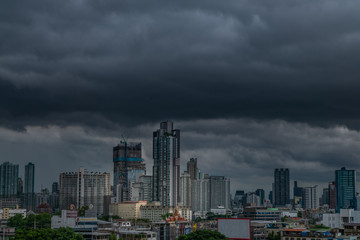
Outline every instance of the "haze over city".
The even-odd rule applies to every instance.
[[[230,0],[226,2],[209,0],[189,1],[81,1],[49,1],[41,0],[28,2],[4,0],[0,9],[0,159],[19,164],[21,169],[30,161],[36,165],[35,185],[37,192],[43,186],[49,188],[54,181],[59,181],[59,172],[76,171],[81,165],[90,171],[113,172],[112,149],[124,136],[130,141],[140,141],[143,145],[143,154],[148,174],[152,174],[152,133],[158,129],[161,121],[172,120],[176,128],[181,130],[181,173],[190,157],[198,157],[198,168],[203,172],[231,178],[231,193],[238,189],[253,190],[260,187],[270,191],[275,168],[290,168],[290,180],[298,180],[300,185],[326,184],[334,179],[334,170],[343,167],[359,170],[360,165],[359,102],[359,25],[359,1],[246,1]]]

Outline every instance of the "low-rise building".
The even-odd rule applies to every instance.
[[[18,209],[2,208],[4,209],[0,209],[0,219],[2,220],[6,220],[10,218],[15,216],[17,214],[21,214],[23,217],[24,219],[26,216],[26,209]]]
[[[353,209],[340,209],[340,213],[324,213],[322,216],[322,221],[321,223],[326,226],[332,228],[339,228],[343,229],[345,223],[360,223],[360,211],[356,211]]]
[[[174,213],[176,208],[177,209],[180,215],[188,221],[191,221],[192,216],[192,212],[190,208],[189,207],[179,206],[175,207],[167,206],[161,206],[160,203],[156,202],[154,203],[148,204],[140,207],[140,218],[145,218],[150,220],[154,222],[155,221],[160,221],[164,220],[163,216],[169,213]]]
[[[243,211],[243,216],[252,220],[272,221],[279,221],[281,218],[281,211],[277,208],[272,208],[254,207],[245,207]]]
[[[110,215],[114,216],[118,216],[125,219],[129,219],[140,218],[140,208],[141,206],[145,206],[148,203],[145,201],[125,201],[127,202],[119,203],[111,203],[109,209]]]

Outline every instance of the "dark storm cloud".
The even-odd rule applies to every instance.
[[[357,25],[360,17],[356,10],[360,7],[357,1],[342,3],[335,1],[274,1],[270,4],[262,1],[153,1],[149,2],[137,1],[38,1],[6,1],[2,3],[0,18],[0,69],[2,126],[22,129],[26,125],[69,124],[110,126],[114,123],[132,126],[150,121],[154,122],[165,118],[182,119],[244,117],[268,119],[278,118],[327,125],[343,123],[353,127],[357,127],[359,97],[357,93],[360,33]]]

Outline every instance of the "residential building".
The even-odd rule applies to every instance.
[[[190,158],[190,159],[187,163],[187,171],[190,175],[191,180],[195,180],[198,179],[199,170],[197,166],[197,158]]]
[[[243,197],[245,196],[245,192],[242,190],[237,190],[235,194],[234,199],[235,206],[240,207],[244,206],[243,205]]]
[[[4,208],[0,209],[0,220],[6,220],[12,217],[13,217],[18,214],[22,215],[23,219],[24,217],[25,219],[27,210],[25,209],[21,209],[17,208],[15,209],[7,208]]]
[[[243,211],[243,215],[245,218],[249,218],[252,220],[271,221],[279,221],[281,218],[281,212],[279,209],[275,208],[254,207],[253,207],[245,207]]]
[[[181,175],[180,180],[180,201],[183,205],[184,206],[191,207],[191,187],[192,189],[191,180],[191,176],[189,173],[185,172]]]
[[[4,162],[4,163],[0,165],[0,198],[6,198],[17,197],[18,195],[18,177],[19,165],[17,164],[13,164],[8,162]]]
[[[338,213],[341,209],[346,209],[350,208],[357,209],[356,192],[356,171],[354,170],[348,170],[344,167],[340,169],[342,170],[336,170],[335,173],[335,180],[336,202],[336,209]]]
[[[206,212],[210,210],[210,179],[208,178],[204,178],[202,179],[193,180],[192,183],[192,190],[191,195],[192,199],[191,208],[193,212],[198,212],[198,211],[202,212]]]
[[[303,203],[303,208],[306,209],[318,209],[319,207],[319,189],[318,185],[316,185],[312,187],[304,187],[303,190],[303,199],[302,197]]]
[[[71,205],[75,205],[76,209],[84,206],[93,206],[97,213],[98,214],[103,214],[104,208],[104,198],[110,195],[110,173],[90,172],[81,167],[77,172],[68,172],[60,174],[60,179],[59,183],[60,187],[59,192],[59,201],[60,209],[69,209]]]
[[[321,223],[326,226],[332,228],[338,228],[342,229],[344,228],[344,224],[349,223],[360,223],[360,211],[357,211],[353,209],[340,209],[339,213],[324,213],[322,216],[322,221]]]
[[[145,206],[148,203],[145,201],[127,201],[129,202],[118,203],[114,203],[110,204],[110,216],[118,216],[122,218],[123,219],[133,219],[140,218],[140,208],[141,206]]]
[[[161,202],[153,202],[153,203],[141,206],[140,209],[140,217],[148,219],[154,222],[164,220],[163,216],[168,213],[175,213],[176,208],[183,219],[184,217],[187,221],[191,221],[192,216],[192,212],[190,208],[182,206],[173,207],[171,206],[161,206]]]
[[[261,203],[260,196],[259,197],[256,193],[252,192],[251,192],[246,194],[246,204],[250,205],[251,206],[255,206],[260,207]]]
[[[226,209],[230,209],[230,200],[231,202],[230,193],[230,180],[223,176],[211,176],[210,179],[210,208],[216,209],[220,206],[222,206]]]
[[[336,207],[336,189],[335,182],[330,182],[328,186],[329,190],[329,208],[331,209],[335,209]]]
[[[275,169],[274,174],[274,190],[275,200],[274,202],[275,206],[284,206],[290,203],[290,186],[289,169],[285,169],[281,168],[282,169]]]
[[[153,177],[149,175],[143,175],[139,177],[139,182],[143,183],[142,184],[143,193],[143,197],[140,199],[146,201],[149,203],[152,202],[153,194],[153,186],[152,188],[153,181]]]
[[[142,144],[139,142],[128,142],[124,140],[119,144],[113,148],[114,177],[114,194],[116,197],[118,202],[121,202],[130,200],[129,192],[130,184],[133,183],[138,182],[140,176],[145,175],[146,171],[146,167],[144,162],[142,158]]]
[[[25,209],[34,211],[35,209],[35,193],[34,189],[35,183],[35,166],[33,163],[29,162],[25,167],[25,175],[24,194],[24,207]]]
[[[298,185],[297,181],[294,181],[294,185],[293,189],[294,195],[294,200],[295,198],[296,197],[302,197],[302,192],[303,188],[298,186]]]
[[[180,130],[173,128],[173,122],[171,121],[161,122],[159,129],[153,133],[153,157],[154,161],[153,172],[153,200],[160,202],[162,206],[176,206],[179,201],[179,193],[180,171]]]
[[[259,196],[260,200],[260,205],[263,205],[264,204],[265,196],[265,191],[262,189],[258,189],[254,192]]]

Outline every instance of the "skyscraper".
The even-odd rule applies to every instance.
[[[19,165],[15,164],[12,164],[8,162],[6,162],[0,165],[0,197],[3,198],[16,197],[18,193],[18,173]]]
[[[281,168],[282,169],[275,169],[274,174],[274,186],[275,200],[274,202],[275,206],[285,206],[285,205],[290,203],[290,186],[289,169],[285,169]]]
[[[303,195],[302,199],[303,203],[303,209],[315,209],[319,208],[319,190],[318,185],[316,185],[312,187],[304,187],[303,190]]]
[[[210,209],[210,179],[208,178],[200,178],[202,179],[192,180],[192,195],[191,193],[192,198],[192,202],[191,204],[193,213],[194,212],[199,211],[204,212],[208,212]]]
[[[161,122],[159,129],[153,133],[153,157],[154,161],[153,172],[153,200],[160,202],[162,206],[176,206],[179,200],[180,165],[180,130],[176,129],[173,129],[173,122],[171,121]]]
[[[191,181],[191,177],[189,173],[185,172],[180,176],[180,201],[182,202],[183,206],[190,207],[191,207],[191,188],[192,186]]]
[[[257,194],[255,195],[258,195],[260,199],[260,205],[262,206],[264,203],[265,195],[265,191],[262,189],[257,189],[255,193]]]
[[[220,206],[224,207],[226,209],[230,209],[230,180],[226,178],[223,176],[211,176],[210,179],[210,206],[212,209],[216,209]]]
[[[191,158],[190,161],[187,162],[187,171],[190,175],[191,180],[195,180],[198,179],[198,173],[197,162],[197,158]]]
[[[335,180],[336,202],[336,209],[339,213],[340,209],[343,209],[354,208],[355,210],[357,209],[356,192],[356,171],[354,170],[348,170],[344,167],[340,169],[342,170],[336,170],[335,173]]]
[[[87,171],[83,168],[79,168],[78,172],[69,172],[60,174],[60,190],[59,201],[60,209],[69,209],[70,205],[74,204],[77,209],[83,206],[88,206],[92,205],[98,214],[104,214],[104,198],[110,195],[110,173],[90,172]]]
[[[335,182],[330,182],[328,186],[329,190],[329,208],[331,209],[335,209],[336,207],[336,197]]]
[[[128,201],[129,199],[129,192],[130,182],[135,183],[141,175],[145,175],[146,171],[146,167],[144,162],[142,158],[142,146],[140,142],[131,142],[121,141],[118,145],[113,148],[114,177],[114,194],[119,202]]]
[[[35,210],[35,195],[34,191],[35,171],[35,166],[33,163],[29,162],[25,167],[25,173],[24,200],[24,208],[26,208],[28,210]]]

